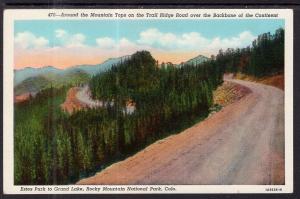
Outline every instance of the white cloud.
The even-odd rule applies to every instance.
[[[134,52],[138,50],[146,50],[164,52],[185,52],[198,51],[207,54],[215,54],[221,49],[244,47],[251,44],[251,43],[255,38],[250,31],[246,31],[242,32],[236,36],[232,37],[224,38],[219,37],[211,38],[204,37],[200,33],[196,32],[189,32],[181,34],[167,33],[162,32],[157,29],[152,28],[141,32],[138,39],[134,42],[129,40],[126,38],[122,38],[119,40],[115,40],[109,37],[105,37],[97,38],[96,41],[100,49],[108,51],[123,51]]]
[[[231,48],[244,47],[250,45],[251,43],[255,38],[255,37],[252,33],[248,31],[244,31],[237,36],[229,38],[223,38],[223,39],[219,37],[214,38],[207,47],[208,49],[215,50]]]
[[[202,37],[200,33],[195,32],[185,33],[181,35],[176,35],[172,33],[165,33],[161,32],[157,29],[149,29],[140,33],[140,37],[137,43],[151,45],[164,48],[167,49],[181,49],[179,48],[195,49],[199,47],[199,45],[201,46],[206,45],[208,44],[208,40],[206,38]]]
[[[148,49],[148,47],[146,46],[138,45],[135,43],[131,41],[126,38],[121,38],[121,39],[117,41],[109,37],[100,37],[102,38],[97,38],[96,41],[97,45],[100,49],[114,51],[127,51],[131,52],[132,51],[136,51],[143,48],[144,49]]]
[[[149,29],[140,33],[140,37],[138,41],[138,43],[142,44],[151,45],[161,45],[162,47],[166,47],[176,43],[173,42],[176,41],[177,37],[172,33],[163,33],[161,32],[157,29],[152,28],[150,29]]]
[[[67,34],[68,33],[64,30],[62,29],[59,29],[55,30],[55,36],[58,38],[62,38],[66,36]]]
[[[78,47],[84,47],[85,45],[84,43],[86,39],[85,35],[81,34],[82,33],[71,34],[66,31],[62,29],[58,29],[56,30],[55,31],[55,36],[60,42],[63,47],[71,48],[73,47],[77,48]]]
[[[102,37],[104,38],[97,38],[96,41],[97,45],[101,48],[106,49],[111,49],[115,47],[116,43],[112,38],[106,37]]]
[[[68,47],[83,47],[86,45],[84,44],[86,37],[82,34],[78,33],[78,34],[71,35],[69,39],[67,41],[65,46]]]
[[[133,42],[132,42],[129,40],[125,38],[121,38],[119,42],[119,48],[126,49],[138,49],[142,47],[143,46],[139,46]],[[146,48],[148,47],[143,47]]]
[[[199,32],[194,32],[184,33],[180,35],[176,35],[172,33],[165,33],[161,32],[157,29],[152,28],[144,31],[140,33],[140,37],[137,42],[140,44],[155,46],[157,48],[161,48],[167,50],[200,50],[210,52],[214,51],[215,52],[221,48],[225,49],[232,48],[243,47],[250,44],[255,38],[250,31],[246,31],[242,32],[237,36],[229,38],[222,38],[218,37],[210,39],[203,36]]]
[[[189,32],[191,33],[186,33],[182,34],[181,38],[179,38],[178,42],[178,46],[181,47],[185,47],[194,49],[197,48],[202,48],[209,43],[209,39],[208,39],[204,37],[200,35],[202,34],[195,32]]]
[[[49,43],[49,42],[46,38],[42,37],[35,36],[34,34],[28,31],[23,32],[17,33],[17,34],[14,39],[15,45],[18,47],[25,49],[31,48],[33,49],[37,49],[47,47],[47,46]]]

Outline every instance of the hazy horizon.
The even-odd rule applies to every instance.
[[[252,41],[260,34],[267,32],[274,32],[277,28],[284,27],[284,20],[262,19],[254,19],[250,20],[162,20],[158,21],[152,20],[139,20],[135,21],[125,20],[106,21],[102,20],[95,21],[41,20],[30,21],[22,20],[15,22],[14,47],[15,47],[14,60],[14,69],[21,69],[27,67],[38,68],[46,66],[52,66],[56,68],[63,69],[78,65],[91,65],[100,64],[110,58],[117,58],[123,56],[132,54],[137,51],[142,50],[146,50],[150,51],[153,57],[160,62],[170,62],[177,64],[195,57],[199,55],[203,55],[209,57],[216,54],[221,49],[244,47],[251,45]]]

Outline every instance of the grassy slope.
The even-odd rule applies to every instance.
[[[249,81],[256,82],[272,86],[279,88],[283,90],[284,90],[284,74],[282,74],[282,73],[270,76],[262,77],[263,78],[258,78],[243,74],[239,73],[238,72],[235,76],[236,79],[239,79]]]
[[[222,106],[223,107],[228,105],[240,99],[244,96],[251,92],[250,91],[248,88],[229,82],[227,82],[225,81],[222,85],[217,88],[213,93],[213,98],[214,104],[217,104]]]

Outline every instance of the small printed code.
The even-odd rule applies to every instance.
[[[265,190],[270,192],[281,191],[282,191],[282,188],[266,188]]]

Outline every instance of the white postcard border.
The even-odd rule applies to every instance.
[[[147,193],[159,193],[163,194],[170,193],[289,193],[293,192],[293,10],[289,9],[101,9],[13,9],[8,9],[4,11],[4,18],[3,59],[3,186],[4,194],[101,194],[118,194]],[[183,18],[176,18],[177,20],[184,19],[196,20],[211,19],[249,19],[239,16],[242,13],[251,13],[255,16],[258,13],[262,14],[267,13],[274,14],[278,13],[278,17],[252,17],[251,19],[285,19],[285,185],[115,185],[60,185],[38,186],[15,186],[13,178],[14,161],[13,158],[13,81],[14,55],[14,21],[17,20],[81,20],[121,20],[125,19],[129,20],[137,20],[141,19],[146,20],[161,20],[161,18],[147,18],[143,17],[137,18],[136,13],[145,13],[147,12],[166,12],[175,14],[179,12],[182,13],[199,13],[227,13],[236,14],[236,17],[200,17],[196,18],[191,16]],[[101,12],[127,14],[127,16],[122,18],[116,17],[88,18],[76,17],[54,17],[49,15],[49,13],[90,13],[91,11],[97,13]],[[127,191],[127,187],[147,188],[147,191]],[[120,189],[125,187],[125,191],[103,191],[103,187]],[[150,191],[150,187],[156,188],[161,187],[162,191]],[[32,191],[21,191],[21,187],[25,188],[32,188]],[[87,187],[96,189],[93,191],[86,191]],[[172,20],[175,18],[162,18],[165,20]],[[38,192],[37,188],[43,188]],[[77,190],[83,187],[83,191]],[[59,189],[57,192],[53,189]]]

